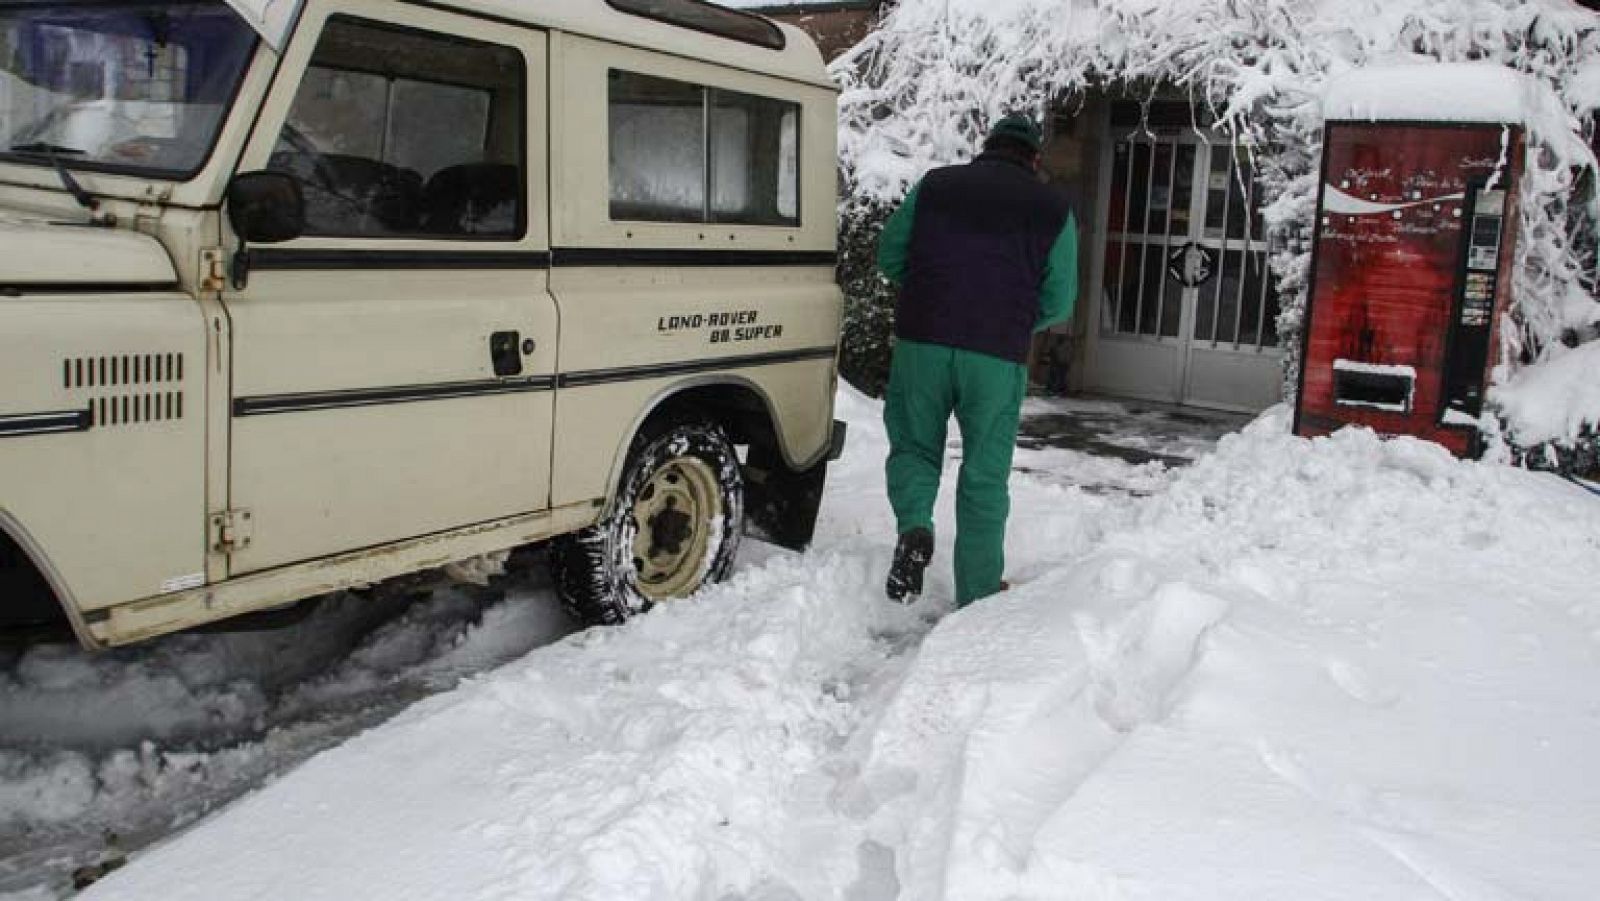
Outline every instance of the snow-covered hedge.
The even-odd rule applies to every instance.
[[[840,256],[838,278],[845,298],[844,325],[841,342],[840,362],[841,375],[857,389],[873,397],[881,397],[887,385],[891,350],[894,315],[894,292],[876,269],[876,242],[889,210],[881,205],[842,218],[839,240]]]
[[[1183,91],[1254,148],[1276,148],[1257,155],[1274,270],[1284,302],[1279,329],[1293,355],[1304,305],[1321,134],[1321,96],[1329,79],[1370,64],[1489,61],[1527,72],[1550,89],[1554,102],[1530,115],[1529,177],[1524,180],[1522,235],[1514,327],[1506,328],[1505,361],[1539,365],[1596,331],[1594,225],[1600,218],[1592,187],[1594,156],[1584,144],[1600,101],[1600,16],[1565,0],[900,0],[867,39],[833,65],[841,85],[841,155],[848,191],[843,207],[847,234],[863,245],[845,247],[846,263],[862,260],[871,228],[926,169],[969,158],[991,120],[1014,108],[1043,112],[1110,85],[1150,95],[1159,87]],[[881,318],[882,294],[852,297],[852,315]],[[1504,367],[1495,381],[1509,380],[1512,367]]]

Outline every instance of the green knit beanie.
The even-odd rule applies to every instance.
[[[1042,149],[1043,137],[1040,127],[1030,116],[1020,113],[1011,113],[1003,117],[993,125],[988,136],[989,141],[1002,136],[1017,141],[1027,146],[1036,153]]]

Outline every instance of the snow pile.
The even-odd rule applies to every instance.
[[[1549,443],[1563,443],[1578,435],[1600,431],[1600,340],[1571,349],[1563,346],[1553,350],[1547,363],[1521,371],[1508,383],[1495,389],[1491,399],[1502,410],[1513,438],[1518,445],[1528,447]]]
[[[1594,197],[1574,196],[1577,174],[1596,163],[1580,136],[1600,101],[1600,16],[1562,0],[923,0],[904,0],[887,13],[879,29],[833,65],[845,91],[841,100],[841,157],[850,192],[843,209],[848,220],[870,219],[899,199],[923,171],[969,158],[989,123],[1010,109],[1047,110],[1110,84],[1142,97],[1156,85],[1172,86],[1215,113],[1219,124],[1256,150],[1273,266],[1284,302],[1278,328],[1291,355],[1295,353],[1306,293],[1321,136],[1322,95],[1330,80],[1367,66],[1433,62],[1503,67],[1524,73],[1558,101],[1520,110],[1530,135],[1529,173],[1523,184],[1515,327],[1503,329],[1506,359],[1540,358],[1571,331],[1582,334],[1600,320],[1600,305],[1584,289],[1595,275],[1593,237],[1575,242],[1570,224],[1600,222]],[[1472,91],[1483,75],[1458,84],[1448,108],[1492,104],[1498,114],[1521,98]],[[1409,81],[1375,86],[1384,95],[1402,98],[1437,78],[1413,74]]]
[[[1456,461],[1436,446],[1349,430],[1316,442],[1288,437],[1278,409],[1146,499],[1087,495],[1055,478],[1015,477],[1011,591],[929,625],[948,593],[950,505],[939,507],[940,543],[928,600],[907,610],[881,600],[891,529],[882,491],[880,409],[847,390],[839,399],[852,442],[830,485],[819,549],[804,557],[769,551],[723,585],[616,628],[587,631],[484,675],[328,752],[94,886],[85,899],[344,899],[929,898],[1238,899],[1590,898],[1600,881],[1600,788],[1589,772],[1600,751],[1600,503],[1553,477]]]
[[[1357,429],[1312,442],[1286,436],[1280,409],[1224,444],[1144,507],[1137,526],[1108,536],[1094,553],[947,621],[931,634],[869,742],[855,806],[872,811],[870,833],[895,850],[906,898],[1262,899],[1495,898],[1587,899],[1600,883],[1600,787],[1590,776],[1600,737],[1600,503],[1551,477],[1455,461],[1439,447],[1407,439],[1386,442]]]

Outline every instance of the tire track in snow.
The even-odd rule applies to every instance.
[[[896,840],[872,834],[873,800],[856,791],[865,748],[913,661],[938,600],[908,610],[884,604],[880,590],[893,533],[881,495],[882,434],[874,411],[847,392],[840,397],[841,414],[853,422],[851,454],[831,477],[820,548],[802,559],[772,552],[748,554],[735,581],[616,630],[597,630],[544,649],[448,696],[431,698],[373,733],[403,734],[430,718],[482,709],[474,746],[463,750],[460,734],[439,737],[457,771],[438,771],[439,801],[482,788],[482,812],[419,834],[415,860],[439,857],[439,843],[498,849],[462,883],[478,885],[496,873],[506,897],[580,897],[624,890],[639,898],[664,885],[764,898],[813,897],[844,885],[847,898],[876,899],[898,885]],[[364,755],[386,753],[372,733],[345,742],[336,722],[320,757],[284,774],[292,760],[248,741],[242,751],[278,761],[275,798],[354,755],[365,764],[307,795],[308,815],[270,835],[311,842],[295,860],[314,861],[334,844],[298,834],[346,814],[386,827],[403,817],[363,809],[393,801],[397,784],[417,793],[423,776],[414,761],[401,780],[374,781],[371,792],[349,794],[350,784],[374,768]],[[1013,548],[1017,574],[1045,576],[1053,563],[1093,545],[1109,521],[1128,511],[1126,499],[1094,497],[1020,476],[1015,521],[1028,523]],[[247,797],[195,832],[179,836],[150,853],[164,859],[190,842],[216,842],[255,800]],[[382,840],[367,854],[345,847],[340,856],[368,864],[407,846]],[[934,597],[948,593],[948,543],[929,586]],[[182,870],[196,885],[206,885],[203,867],[230,857],[221,853]],[[338,831],[338,843],[367,840],[370,827]],[[325,875],[324,887],[351,876],[348,864]],[[674,854],[685,843],[706,850],[691,861]],[[489,755],[486,744],[502,750],[475,767],[461,755]],[[950,522],[948,491],[940,521]],[[325,745],[301,744],[306,757]]]
[[[272,778],[471,675],[569,632],[574,626],[557,607],[540,569],[526,561],[493,588],[446,586],[421,599],[402,597],[378,600],[342,594],[323,599],[304,621],[272,631],[179,635],[120,650],[89,654],[72,645],[28,647],[0,658],[0,807],[0,892],[47,884],[64,892],[75,869],[112,862],[191,824]]]
[[[414,707],[398,718],[326,752],[213,818],[204,828],[180,835],[96,887],[88,897],[205,898],[218,884],[270,884],[282,896],[356,897],[394,879],[431,898],[450,888],[473,898],[818,897],[855,877],[861,845],[830,802],[835,766],[862,718],[871,715],[878,680],[916,645],[924,611],[884,603],[879,582],[890,548],[882,542],[797,556],[777,555],[695,598],[669,605],[619,627],[587,630]],[[242,844],[273,851],[240,857],[221,850]]]
[[[981,871],[987,897],[1007,894],[996,874],[1014,874],[1017,892],[1029,889],[1024,879],[1039,834],[1142,727],[1163,722],[1202,654],[1206,634],[1224,620],[1230,603],[1216,593],[1179,581],[1167,581],[1130,555],[1114,552],[1085,557],[1068,573],[1031,583],[964,613],[933,632],[896,695],[876,736],[857,790],[871,797],[869,831],[898,852],[897,871],[907,879],[905,898],[967,897],[977,888],[966,880]],[[1066,598],[1094,598],[1093,603],[1063,603]],[[1040,644],[1040,635],[1059,636],[1054,644]]]

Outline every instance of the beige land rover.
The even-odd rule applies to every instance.
[[[558,593],[587,618],[612,622],[724,576],[746,526],[783,545],[809,542],[826,468],[844,440],[831,415],[841,308],[835,280],[835,92],[814,46],[800,31],[696,0],[0,0],[0,625],[64,615],[87,646],[120,644],[548,540]]]

